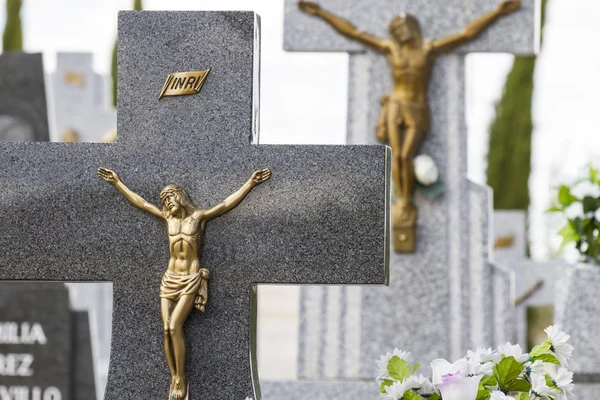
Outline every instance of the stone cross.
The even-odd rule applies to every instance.
[[[114,286],[113,336],[106,400],[167,398],[171,381],[163,350],[163,328],[160,315],[159,286],[170,256],[164,224],[128,204],[115,189],[98,178],[95,171],[101,166],[115,169],[130,188],[157,204],[160,190],[169,182],[181,185],[200,208],[218,204],[248,179],[253,170],[266,167],[272,169],[272,179],[256,188],[236,209],[208,224],[201,263],[212,271],[207,313],[193,312],[186,322],[187,366],[191,397],[206,400],[261,398],[256,371],[255,342],[256,285],[264,283],[308,284],[387,284],[388,170],[389,151],[383,146],[257,146],[258,132],[259,20],[253,12],[121,12],[119,14],[118,144],[80,143],[53,144],[1,143],[0,235],[0,280],[112,281]],[[157,99],[169,73],[208,69],[212,69],[200,94]]]
[[[116,110],[107,102],[108,89],[105,78],[93,70],[93,55],[89,53],[57,53],[56,71],[51,75],[52,89],[52,101],[54,117],[54,131],[59,141],[64,140],[69,134],[75,134],[78,141],[97,141],[110,131],[116,128]]]
[[[8,52],[0,55],[0,141],[49,141],[49,131],[42,54],[27,54],[19,52]]]
[[[436,358],[459,358],[470,347],[489,344],[495,339],[488,319],[495,306],[488,301],[488,289],[481,286],[481,279],[488,279],[492,267],[489,262],[489,227],[482,226],[473,231],[476,220],[487,224],[491,210],[485,192],[467,180],[467,135],[464,111],[465,95],[465,55],[474,52],[505,52],[524,55],[535,53],[537,36],[535,0],[523,0],[521,10],[499,20],[472,42],[459,48],[453,53],[440,56],[435,62],[428,88],[432,122],[431,131],[420,150],[433,158],[440,171],[440,176],[447,189],[441,198],[431,200],[417,193],[415,200],[419,211],[416,253],[412,255],[391,255],[391,288],[312,288],[303,290],[302,309],[307,311],[301,322],[302,333],[299,356],[299,376],[305,378],[374,378],[373,362],[381,353],[399,346],[412,352],[417,362],[423,365]],[[299,11],[296,0],[285,0],[284,48],[290,51],[332,51],[349,53],[348,144],[376,144],[375,128],[380,111],[379,97],[392,91],[391,71],[385,57],[341,36],[323,21]],[[420,20],[424,38],[442,38],[461,31],[468,23],[492,10],[501,1],[479,0],[320,0],[318,4],[331,12],[352,22],[358,29],[380,37],[389,37],[388,26],[393,17],[402,12],[413,14]],[[479,240],[479,244],[473,249],[472,242]]]

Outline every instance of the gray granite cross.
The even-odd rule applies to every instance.
[[[118,144],[83,143],[0,143],[0,249],[0,280],[113,281],[114,287],[113,337],[106,400],[167,398],[171,379],[163,351],[163,338],[158,289],[169,258],[165,224],[131,206],[110,186],[96,176],[98,166],[113,168],[130,188],[157,204],[160,190],[171,182],[185,187],[195,205],[205,208],[219,203],[248,179],[253,170],[269,167],[273,178],[253,190],[240,206],[208,225],[201,261],[212,272],[207,313],[193,312],[185,324],[191,397],[206,400],[241,399],[254,393],[261,398],[256,372],[255,343],[256,283],[312,284],[387,284],[388,150],[385,146],[256,146],[258,130],[259,18],[252,12],[122,12],[119,17],[119,83]],[[208,69],[212,70],[200,94],[157,99],[168,73]]]
[[[412,352],[416,362],[426,365],[430,360],[441,357],[455,360],[469,348],[496,344],[496,334],[490,321],[494,312],[492,300],[492,268],[488,255],[488,190],[467,180],[467,137],[464,108],[465,96],[465,55],[474,52],[503,52],[517,54],[532,54],[536,51],[538,21],[535,0],[523,0],[521,10],[497,21],[472,42],[436,59],[428,88],[432,127],[420,150],[435,160],[446,188],[442,197],[431,201],[417,193],[415,200],[419,209],[416,253],[412,255],[390,254],[391,288],[303,288],[302,310],[307,310],[302,320],[298,370],[301,378],[330,379],[372,379],[374,372],[372,361],[384,351],[399,346]],[[380,96],[391,93],[393,81],[386,57],[345,38],[320,19],[299,11],[296,0],[285,0],[284,48],[290,51],[349,52],[349,73],[347,139],[348,144],[376,144],[375,128],[380,111]],[[494,9],[502,0],[316,0],[323,8],[348,20],[360,30],[384,38],[389,38],[388,26],[393,17],[402,12],[411,13],[419,19],[425,39],[443,38],[460,31],[470,22]],[[332,310],[343,310],[337,320],[322,317]],[[412,293],[399,302],[397,293]]]

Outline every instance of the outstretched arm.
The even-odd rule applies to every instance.
[[[312,1],[299,1],[298,5],[301,10],[309,14],[319,17],[332,26],[337,31],[341,34],[349,38],[360,42],[381,52],[387,52],[389,48],[387,40],[379,38],[359,30],[352,24],[348,21],[341,18],[323,9],[316,3]]]
[[[470,24],[461,32],[443,39],[432,41],[433,51],[440,52],[446,52],[451,50],[474,39],[502,16],[510,14],[518,10],[521,6],[521,0],[504,0],[496,9],[478,19]]]
[[[98,175],[104,180],[114,185],[131,203],[137,207],[154,215],[160,218],[164,218],[163,214],[159,208],[152,204],[148,202],[140,196],[132,191],[121,182],[119,176],[113,171],[108,169],[102,168],[98,168]]]
[[[268,169],[264,169],[255,172],[249,180],[237,191],[231,195],[221,203],[205,212],[204,217],[208,220],[216,218],[228,212],[237,206],[248,194],[254,187],[270,178],[272,172]]]

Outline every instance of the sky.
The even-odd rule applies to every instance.
[[[534,117],[536,128],[534,135],[533,170],[530,184],[532,193],[531,226],[533,258],[547,258],[550,252],[548,242],[556,244],[555,227],[543,212],[550,202],[553,186],[574,179],[586,163],[599,158],[600,136],[595,132],[598,126],[597,95],[600,90],[600,80],[597,73],[600,57],[594,38],[600,37],[600,0],[550,0],[544,46],[539,60],[534,98]],[[345,142],[348,66],[348,56],[343,53],[287,53],[282,50],[283,0],[144,0],[145,9],[198,10],[253,10],[262,16],[261,143],[341,144]],[[130,8],[133,0],[25,0],[23,15],[25,49],[30,52],[43,52],[46,71],[54,71],[56,51],[81,51],[94,53],[96,71],[108,75],[112,50],[116,34],[117,10]],[[494,103],[500,96],[506,74],[512,62],[512,56],[504,54],[476,54],[468,56],[467,73],[467,117],[469,140],[469,177],[477,183],[485,183],[485,158],[487,150],[487,128],[494,112]],[[4,24],[5,15],[0,12],[0,27]]]

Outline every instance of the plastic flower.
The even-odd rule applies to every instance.
[[[491,394],[491,399],[489,400],[515,400],[514,397],[509,396],[505,395],[502,391],[493,391]]]
[[[387,368],[390,360],[394,355],[405,361],[409,360],[411,356],[411,353],[400,350],[396,347],[392,353],[387,353],[386,355],[382,355],[377,362],[378,372],[378,376],[377,380],[380,380],[389,378],[389,374]]]
[[[492,350],[492,348],[487,349],[478,347],[476,352],[469,350],[467,354],[467,358],[480,363],[493,362],[495,363],[499,361],[501,357],[496,350]]]
[[[389,400],[401,400],[405,393],[409,389],[406,384],[405,382],[396,382],[391,385],[384,388],[386,393],[383,396],[384,399]]]
[[[551,373],[549,374],[552,380],[553,385],[557,389],[563,394],[565,399],[571,398],[572,392],[573,388],[574,390],[573,377],[573,373],[569,371],[564,367],[560,367],[556,373]]]
[[[442,377],[443,383],[436,385],[441,394],[441,397],[445,400],[474,400],[476,399],[479,387],[479,383],[483,376],[477,376],[467,377],[463,376],[461,372],[454,374],[447,374]]]
[[[551,347],[550,350],[564,367],[568,366],[568,359],[572,356],[573,346],[567,343],[570,337],[557,326],[549,326],[544,330],[548,336],[551,343]]]
[[[534,373],[544,375],[547,371],[545,364],[541,361],[540,360],[536,360],[528,366],[527,367],[527,373],[530,374]]]
[[[469,373],[470,365],[467,359],[463,358],[458,360],[454,363],[451,363],[446,360],[442,359],[437,359],[431,362],[432,374],[432,381],[434,385],[438,385],[443,383],[443,377],[449,375],[451,376],[459,374],[466,377]]]
[[[531,374],[531,380],[532,388],[530,394],[530,400],[540,399],[547,400],[551,400],[559,393],[556,389],[548,387],[546,381],[545,376],[541,374]]]
[[[429,379],[420,374],[421,375],[412,375],[407,378],[404,382],[407,388],[407,389],[416,391],[420,395],[424,397],[430,397],[435,391],[435,387]]]
[[[426,155],[420,155],[414,158],[414,164],[415,176],[418,182],[426,186],[432,185],[438,181],[439,177],[439,173],[434,161],[430,156]]]
[[[523,353],[522,349],[519,344],[513,345],[508,342],[503,345],[499,346],[498,352],[501,356],[508,357],[513,357],[519,362],[524,362],[528,360],[530,356],[526,353]]]
[[[467,359],[469,368],[465,371],[467,376],[484,375],[492,375],[493,371],[494,363],[492,362],[486,362],[482,363],[471,359]]]
[[[589,181],[582,181],[574,186],[571,190],[571,194],[579,199],[583,199],[585,197],[589,196],[595,198],[600,197],[600,186],[597,185]]]

